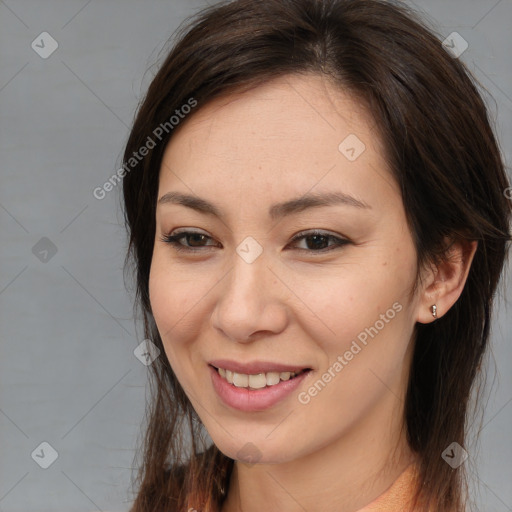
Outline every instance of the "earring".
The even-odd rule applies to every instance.
[[[437,307],[435,304],[431,306],[431,311],[434,318],[437,318]]]

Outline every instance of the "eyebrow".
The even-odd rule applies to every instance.
[[[269,215],[271,219],[275,220],[298,213],[310,208],[338,205],[343,205],[350,206],[362,209],[371,209],[371,206],[360,200],[350,195],[340,192],[332,192],[330,193],[312,193],[283,202],[272,205],[269,209]],[[201,213],[222,218],[224,213],[216,206],[203,198],[178,192],[168,192],[158,200],[158,204],[178,204],[195,210]]]

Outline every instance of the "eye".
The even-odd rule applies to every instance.
[[[328,252],[350,243],[348,239],[337,236],[324,231],[312,230],[313,231],[301,232],[294,236],[292,243],[299,241],[305,241],[306,249],[302,248],[297,249],[300,251],[320,253]],[[334,242],[329,246],[329,241]]]
[[[350,243],[350,240],[323,231],[315,230],[298,233],[292,238],[291,245],[300,241],[305,241],[307,248],[298,248],[299,251],[310,253],[323,253],[328,252]],[[161,241],[172,245],[174,249],[178,251],[195,252],[201,252],[202,249],[215,246],[215,244],[204,245],[205,242],[213,239],[204,233],[192,231],[183,231],[167,234],[160,238]],[[186,244],[181,243],[185,240]]]
[[[173,234],[168,234],[163,236],[160,240],[173,246],[174,249],[178,251],[197,252],[203,247],[206,247],[200,244],[207,240],[212,240],[211,237],[199,232],[191,231],[183,231]],[[180,242],[184,239],[189,243],[191,242],[191,245],[184,245]]]

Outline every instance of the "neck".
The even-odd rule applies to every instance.
[[[325,445],[322,449],[288,462],[276,464],[261,464],[249,465],[236,461],[230,479],[227,497],[222,506],[222,512],[255,512],[280,509],[291,512],[316,511],[329,512],[356,511],[366,506],[386,491],[407,467],[416,460],[401,432],[400,420],[403,416],[403,411],[397,411],[399,400],[391,392],[363,423],[359,423],[334,442]]]

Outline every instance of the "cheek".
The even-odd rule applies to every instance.
[[[149,296],[153,315],[165,349],[169,357],[170,362],[177,359],[174,355],[186,349],[192,341],[198,337],[201,326],[199,319],[203,320],[207,313],[205,309],[207,302],[205,298],[215,283],[211,273],[203,272],[204,276],[199,276],[196,271],[170,264],[164,249],[155,249],[149,276]]]
[[[149,297],[153,315],[161,336],[163,335],[163,331],[171,328],[173,323],[173,318],[177,313],[176,306],[180,304],[177,298],[180,293],[176,286],[172,282],[172,276],[165,269],[161,258],[155,251],[150,269],[149,282]]]
[[[412,307],[408,294],[414,278],[415,266],[409,262],[378,259],[374,261],[352,265],[343,269],[339,267],[328,279],[315,281],[315,285],[302,288],[302,299],[314,313],[309,312],[298,321],[302,323],[301,327],[323,352],[321,373],[330,369],[330,374],[325,377],[334,383],[324,395],[324,400],[340,400],[340,410],[354,402],[352,397],[357,397],[362,408],[367,400],[371,401],[387,387],[394,388],[404,365],[408,346],[413,332]],[[340,389],[344,391],[344,399],[339,398]]]
[[[159,328],[164,328],[169,329],[180,320],[179,319],[184,317],[187,310],[187,305],[192,298],[195,287],[191,287],[189,282],[183,278],[179,270],[170,265],[168,260],[165,256],[165,250],[160,248],[155,248],[151,265],[149,279],[149,296],[153,314]]]
[[[399,286],[396,280],[390,274],[384,277],[366,272],[364,280],[362,273],[357,280],[353,274],[345,279],[331,280],[329,288],[312,303],[313,294],[306,299],[313,305],[315,313],[322,321],[315,320],[315,316],[308,315],[308,325],[302,323],[302,328],[323,352],[322,364],[317,376],[320,382],[311,383],[312,387],[305,390],[301,403],[310,402],[310,418],[318,418],[318,428],[339,430],[339,417],[347,426],[369,410],[390,393],[398,395],[403,376],[403,370],[407,364],[406,357],[413,326],[410,320],[410,306],[403,285]],[[330,409],[330,419],[326,419],[325,409]]]
[[[191,382],[189,358],[187,354],[189,345],[185,336],[190,336],[191,325],[187,325],[187,312],[190,308],[189,301],[189,287],[175,278],[177,274],[166,267],[156,253],[152,262],[149,279],[149,297],[153,315],[163,346],[165,354],[179,382],[186,390]]]
[[[149,282],[149,294],[150,302],[153,314],[158,330],[166,351],[172,350],[179,345],[184,324],[187,318],[187,312],[191,307],[190,303],[193,299],[192,293],[193,289],[188,283],[176,278],[179,274],[167,265],[164,258],[157,250],[154,255],[150,271]]]
[[[317,279],[303,279],[302,284],[296,283],[295,293],[308,310],[307,317],[311,327],[316,325],[318,330],[323,332],[324,336],[346,339],[349,334],[354,336],[356,329],[363,329],[379,320],[381,314],[385,314],[388,309],[390,318],[396,312],[392,307],[395,302],[399,302],[404,308],[409,299],[407,295],[413,279],[412,268],[408,270],[404,264],[399,268],[394,264],[387,264],[383,267],[382,262],[372,261],[367,263],[360,262],[336,268]]]

